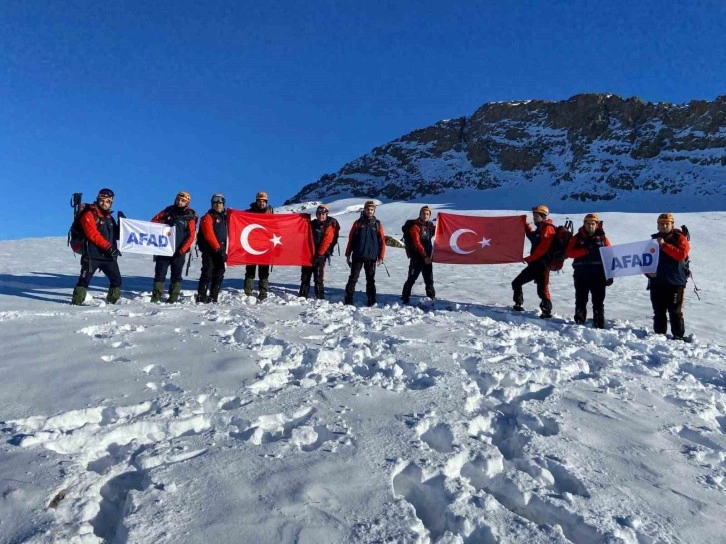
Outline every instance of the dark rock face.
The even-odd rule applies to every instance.
[[[286,203],[346,197],[377,197],[389,200],[425,199],[435,203],[435,196],[457,190],[485,192],[494,207],[520,208],[536,199],[557,202],[561,211],[577,211],[592,208],[633,209],[636,201],[653,202],[654,195],[659,195],[658,204],[673,202],[672,209],[724,209],[726,205],[726,95],[711,101],[696,100],[684,105],[645,102],[638,98],[624,98],[606,94],[581,94],[560,102],[538,100],[484,104],[470,117],[441,121],[429,127],[413,131],[343,166],[337,173],[324,175],[316,182],[307,185]]]

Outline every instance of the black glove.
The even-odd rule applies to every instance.
[[[314,256],[313,263],[315,266],[319,266],[324,264],[327,258],[323,255]]]
[[[221,247],[214,251],[225,264],[227,260],[227,252]]]
[[[611,286],[613,284],[614,280],[613,278],[608,278],[605,284],[607,286]]]
[[[178,250],[173,254],[173,258],[178,258],[178,257],[183,255],[183,253],[179,250]]]
[[[123,218],[127,218],[126,217],[124,213],[125,212],[119,211],[118,210],[117,215],[119,219]]]
[[[117,249],[115,248],[110,251],[109,250],[109,255],[114,258],[122,256],[121,252]]]

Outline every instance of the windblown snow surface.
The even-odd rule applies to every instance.
[[[399,297],[408,264],[402,249],[387,248],[386,267],[377,269],[378,305],[366,308],[360,279],[355,307],[341,304],[348,268],[337,254],[326,271],[328,301],[298,300],[299,268],[274,267],[269,300],[261,304],[241,293],[243,268],[230,268],[219,305],[196,305],[193,301],[200,261],[193,261],[179,305],[149,303],[154,264],[149,257],[124,255],[120,262],[124,276],[123,297],[115,307],[103,303],[107,283],[103,276],[94,279],[86,307],[68,305],[80,266],[60,238],[0,242],[0,541],[4,543],[97,542],[120,543],[491,543],[717,543],[726,541],[726,335],[724,324],[726,259],[721,240],[726,213],[678,215],[691,229],[693,269],[702,300],[697,300],[689,283],[685,313],[689,344],[651,333],[651,308],[643,277],[619,279],[608,291],[605,331],[574,324],[571,266],[551,278],[555,319],[539,320],[534,285],[525,286],[525,314],[510,313],[512,279],[523,265],[473,266],[434,265],[438,301],[423,300],[423,284],[417,283],[412,306],[401,306]],[[655,230],[656,214],[604,214],[606,231],[614,244],[642,240]],[[417,215],[419,204],[394,203],[380,206],[377,213],[388,233],[400,237],[403,220]],[[333,202],[331,209],[343,225],[341,245],[362,200]]]

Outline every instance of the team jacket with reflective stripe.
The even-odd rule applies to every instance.
[[[84,211],[80,220],[80,224],[88,243],[86,246],[86,251],[89,257],[95,260],[114,260],[108,253],[116,246],[115,238],[117,227],[111,211],[105,212],[99,208],[96,204],[92,204]]]
[[[685,286],[687,282],[687,278],[685,270],[685,262],[688,256],[690,249],[690,245],[686,237],[680,229],[674,229],[671,233],[662,238],[665,243],[660,246],[660,250],[659,261],[656,276],[650,279],[652,283],[658,285],[666,285]],[[658,233],[652,235],[652,239],[656,239],[662,235]]]
[[[176,229],[176,246],[175,250],[183,254],[189,251],[195,239],[196,233],[196,213],[191,207],[178,208],[174,204],[157,213],[150,222],[166,224]]]
[[[211,209],[200,219],[200,226],[198,244],[202,251],[216,251],[220,249],[226,250],[228,232],[227,229],[227,218],[226,211],[220,213]]]

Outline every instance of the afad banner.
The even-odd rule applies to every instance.
[[[169,225],[144,221],[120,218],[120,227],[119,248],[120,252],[137,253],[150,255],[173,256],[175,249],[175,229]]]
[[[612,278],[653,273],[657,270],[660,252],[657,240],[652,239],[646,241],[615,245],[599,248],[606,277]]]
[[[228,266],[243,265],[284,265],[311,266],[314,253],[314,245],[309,214],[266,214],[228,210]]]

